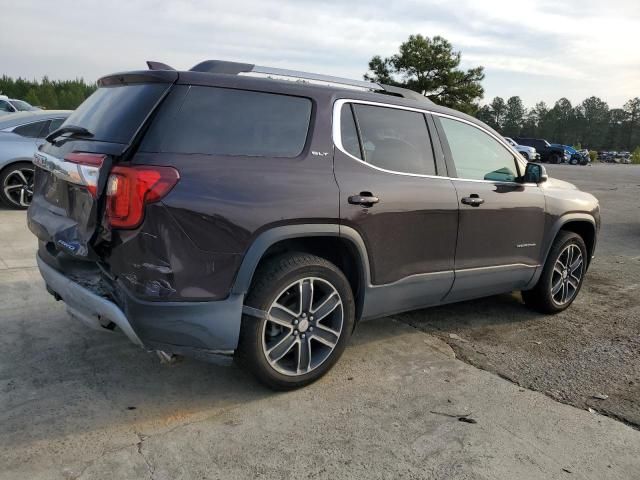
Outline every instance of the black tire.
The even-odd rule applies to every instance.
[[[11,208],[19,210],[27,209],[31,199],[33,188],[33,183],[34,167],[32,163],[28,162],[17,162],[6,166],[0,175],[0,201],[5,205]],[[22,182],[21,177],[25,177],[29,184],[28,190],[25,190],[25,204],[20,204],[20,189],[14,190],[8,195],[6,189],[15,186]],[[22,172],[22,176],[18,175]]]
[[[583,283],[586,271],[588,260],[586,246],[581,236],[573,232],[567,231],[560,231],[553,243],[537,284],[533,289],[522,292],[522,297],[526,305],[536,311],[547,314],[555,314],[564,310],[570,306],[578,295]],[[552,288],[558,284],[557,280],[564,282],[565,274],[559,274],[555,268],[560,256],[565,254],[566,249],[572,245],[578,248],[581,255],[582,261],[579,280],[573,282],[578,285],[575,288],[567,283],[564,288],[573,290],[571,297],[565,302],[559,303],[552,293]],[[571,274],[569,274],[570,280],[574,278]]]
[[[355,316],[355,305],[350,284],[340,269],[330,262],[320,257],[304,253],[288,253],[274,258],[264,263],[256,272],[251,288],[245,301],[245,305],[267,313],[277,301],[295,294],[298,283],[300,300],[296,315],[305,310],[303,306],[303,285],[312,284],[308,321],[303,325],[304,314],[298,317],[286,328],[258,316],[243,315],[238,348],[235,355],[238,363],[252,372],[258,380],[274,390],[288,390],[302,387],[316,381],[332,368],[343,352],[354,328]],[[321,288],[334,290],[330,295],[338,305],[324,319],[341,316],[339,334],[332,348],[315,338],[328,326],[313,320],[314,295],[322,296]],[[275,345],[294,343],[282,360],[267,359],[268,349],[267,340],[272,341],[271,348]],[[303,339],[308,349],[307,372],[300,372]],[[280,362],[289,362],[299,370],[294,373],[280,370],[280,364],[272,365],[271,361]],[[320,359],[314,367],[313,352]],[[280,329],[280,333],[272,333],[274,328]],[[316,301],[316,313],[320,310]],[[289,323],[289,316],[283,321]],[[335,300],[334,292],[339,297]],[[337,327],[330,327],[337,332]]]
[[[559,155],[554,153],[554,154],[551,155],[549,159],[549,163],[554,164],[559,164],[561,163],[561,159]]]
[[[569,162],[572,165],[578,165],[579,161],[579,160],[575,158],[571,158]]]

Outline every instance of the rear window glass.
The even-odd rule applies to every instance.
[[[132,140],[133,136],[164,92],[170,85],[162,83],[150,83],[108,87],[102,87],[98,89],[70,115],[64,125],[71,125],[83,127],[91,132],[94,140],[127,144]]]
[[[20,126],[13,129],[13,133],[17,134],[24,137],[37,138],[42,136],[41,132],[43,132],[44,127],[48,124],[49,120],[40,121]]]
[[[164,110],[152,127],[141,150],[180,153],[243,156],[297,157],[304,148],[309,127],[312,107],[310,99],[285,95],[212,87],[193,86],[176,88],[172,95],[184,94],[184,89],[189,89],[177,113],[174,105],[178,102],[168,101]]]

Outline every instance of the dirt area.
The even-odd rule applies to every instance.
[[[459,358],[475,366],[495,373],[525,387],[543,392],[555,399],[585,409],[590,408],[640,428],[640,165],[597,165],[587,167],[555,166],[548,168],[550,175],[574,183],[583,190],[591,192],[600,200],[603,224],[594,262],[589,271],[580,295],[568,310],[555,316],[545,316],[529,311],[522,303],[519,294],[506,295],[395,316],[400,320],[426,332],[436,335],[450,344]]]

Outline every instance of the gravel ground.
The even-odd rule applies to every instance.
[[[603,224],[594,262],[587,275],[580,295],[568,310],[555,316],[544,316],[528,310],[517,293],[403,314],[395,318],[426,332],[436,335],[449,343],[460,359],[478,367],[495,373],[527,388],[543,392],[559,401],[612,416],[638,428],[640,422],[640,166],[598,164],[588,167],[556,166],[548,167],[550,175],[576,184],[579,188],[592,193],[600,200]]]

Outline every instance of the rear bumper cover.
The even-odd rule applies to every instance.
[[[144,348],[165,350],[169,352],[181,353],[187,351],[196,351],[213,354],[231,354],[237,346],[241,320],[244,295],[231,295],[226,300],[207,302],[150,302],[138,300],[125,290],[121,306],[95,293],[72,280],[59,271],[49,265],[38,254],[37,261],[40,272],[50,291],[59,297],[64,301],[71,316],[94,328],[102,329],[112,321],[133,343]]]

